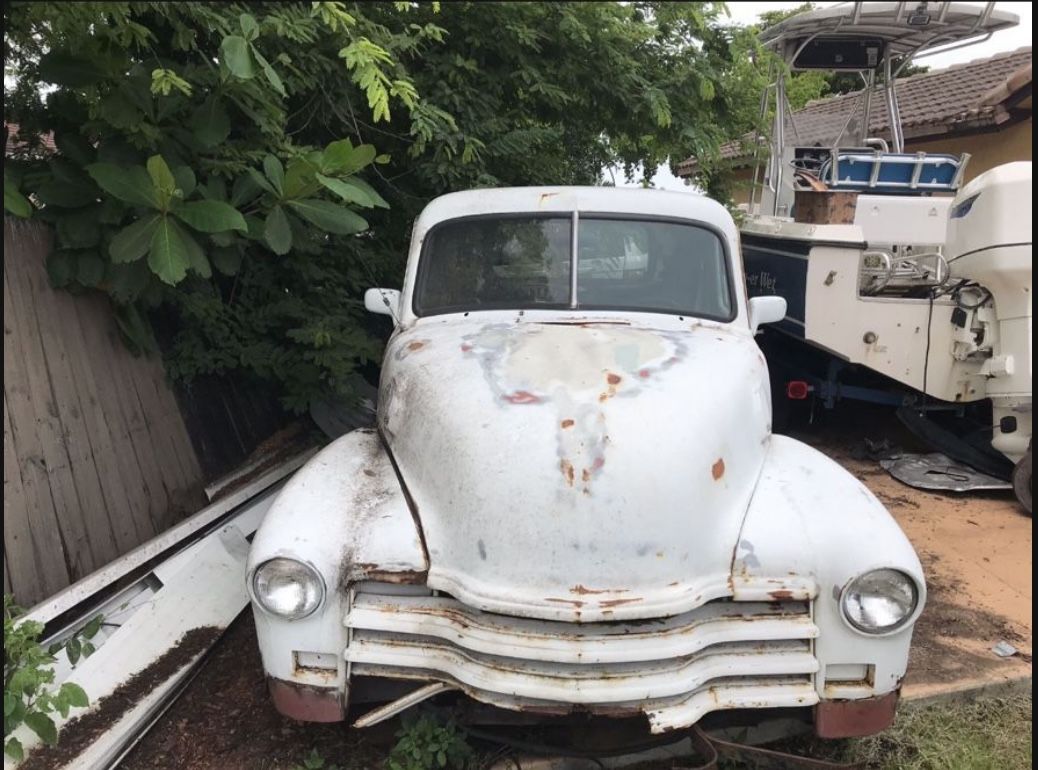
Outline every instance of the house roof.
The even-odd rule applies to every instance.
[[[31,145],[24,138],[19,136],[19,124],[5,122],[4,126],[6,135],[5,148],[5,157],[22,155],[28,152],[32,149]],[[40,137],[40,147],[44,153],[56,152],[53,133],[51,132]]]
[[[900,79],[896,85],[905,139],[946,135],[973,129],[1000,125],[1013,117],[1011,110],[1018,107],[1030,111],[1031,68],[1032,52],[1029,46],[1014,51]],[[798,144],[826,146],[833,143],[841,133],[849,117],[860,114],[862,107],[862,91],[814,101],[794,113],[786,128],[787,136],[796,136]],[[890,119],[883,99],[873,95],[868,135],[890,138]],[[721,145],[720,157],[737,165],[749,161],[752,155],[748,150],[753,140],[753,133]],[[698,159],[691,157],[679,163],[677,169],[678,176],[690,176],[698,170]]]

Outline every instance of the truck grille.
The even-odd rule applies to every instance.
[[[578,708],[595,713],[622,714],[645,712],[655,732],[692,724],[709,711],[726,708],[805,706],[818,702],[811,676],[819,669],[810,646],[817,633],[808,602],[739,602],[717,600],[675,617],[639,621],[579,624],[503,616],[472,609],[447,596],[377,594],[365,591],[355,594],[344,622],[352,630],[345,656],[353,674],[448,682],[476,699],[506,708],[561,713]]]

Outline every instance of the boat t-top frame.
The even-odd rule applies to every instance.
[[[772,193],[771,215],[785,214],[781,194],[788,158],[786,150],[798,144],[797,130],[786,92],[785,70],[798,71],[815,69],[859,73],[863,81],[861,119],[853,142],[854,148],[876,147],[888,169],[901,163],[901,170],[895,169],[894,182],[878,179],[881,163],[878,156],[871,167],[872,179],[859,183],[870,188],[901,185],[914,191],[955,190],[966,162],[920,157],[895,157],[904,153],[904,137],[896,90],[896,79],[905,66],[915,59],[983,42],[995,32],[1019,24],[1016,14],[995,9],[995,3],[978,4],[945,2],[845,2],[799,14],[761,32],[762,45],[777,54],[783,63],[761,96],[762,121],[774,101],[770,156],[761,198],[763,204],[764,188]],[[890,136],[894,156],[889,155],[887,141],[867,136],[874,92],[882,89],[890,120]],[[853,110],[833,142],[828,170],[834,184],[843,173],[838,148],[854,118]],[[756,164],[749,210],[753,213],[760,164]],[[787,145],[787,121],[793,132],[794,143]],[[755,155],[760,147],[760,136],[755,140]]]

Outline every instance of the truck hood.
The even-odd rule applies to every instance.
[[[749,334],[705,322],[665,330],[627,324],[518,321],[491,323],[427,318],[392,339],[386,353],[379,403],[379,425],[413,501],[429,557],[428,585],[480,609],[512,615],[576,621],[620,620],[677,614],[731,592],[731,563],[741,525],[765,456],[770,435],[770,409],[764,360]]]

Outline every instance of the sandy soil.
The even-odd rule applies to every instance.
[[[967,685],[998,682],[1031,674],[1032,628],[1032,519],[1023,512],[1010,492],[938,493],[914,489],[899,482],[867,457],[864,440],[885,441],[908,450],[916,449],[911,438],[887,412],[860,408],[817,429],[797,431],[797,437],[816,446],[852,472],[886,505],[917,549],[928,583],[927,605],[916,627],[905,690],[906,697],[927,695]],[[1005,640],[1021,652],[1009,658],[998,658],[990,648]]]
[[[1031,675],[1031,518],[1023,514],[1010,493],[935,494],[910,488],[890,477],[864,450],[864,437],[911,448],[911,440],[887,412],[859,410],[794,435],[823,450],[861,479],[889,508],[917,548],[927,574],[929,596],[926,610],[917,625],[905,688],[906,698]],[[122,765],[131,770],[166,768],[285,768],[300,760],[312,748],[351,767],[378,767],[392,742],[392,726],[385,725],[378,731],[358,733],[337,725],[303,725],[279,718],[267,697],[250,614],[246,613],[230,628],[192,684]],[[1003,639],[1021,650],[1018,655],[1003,660],[989,649]]]

